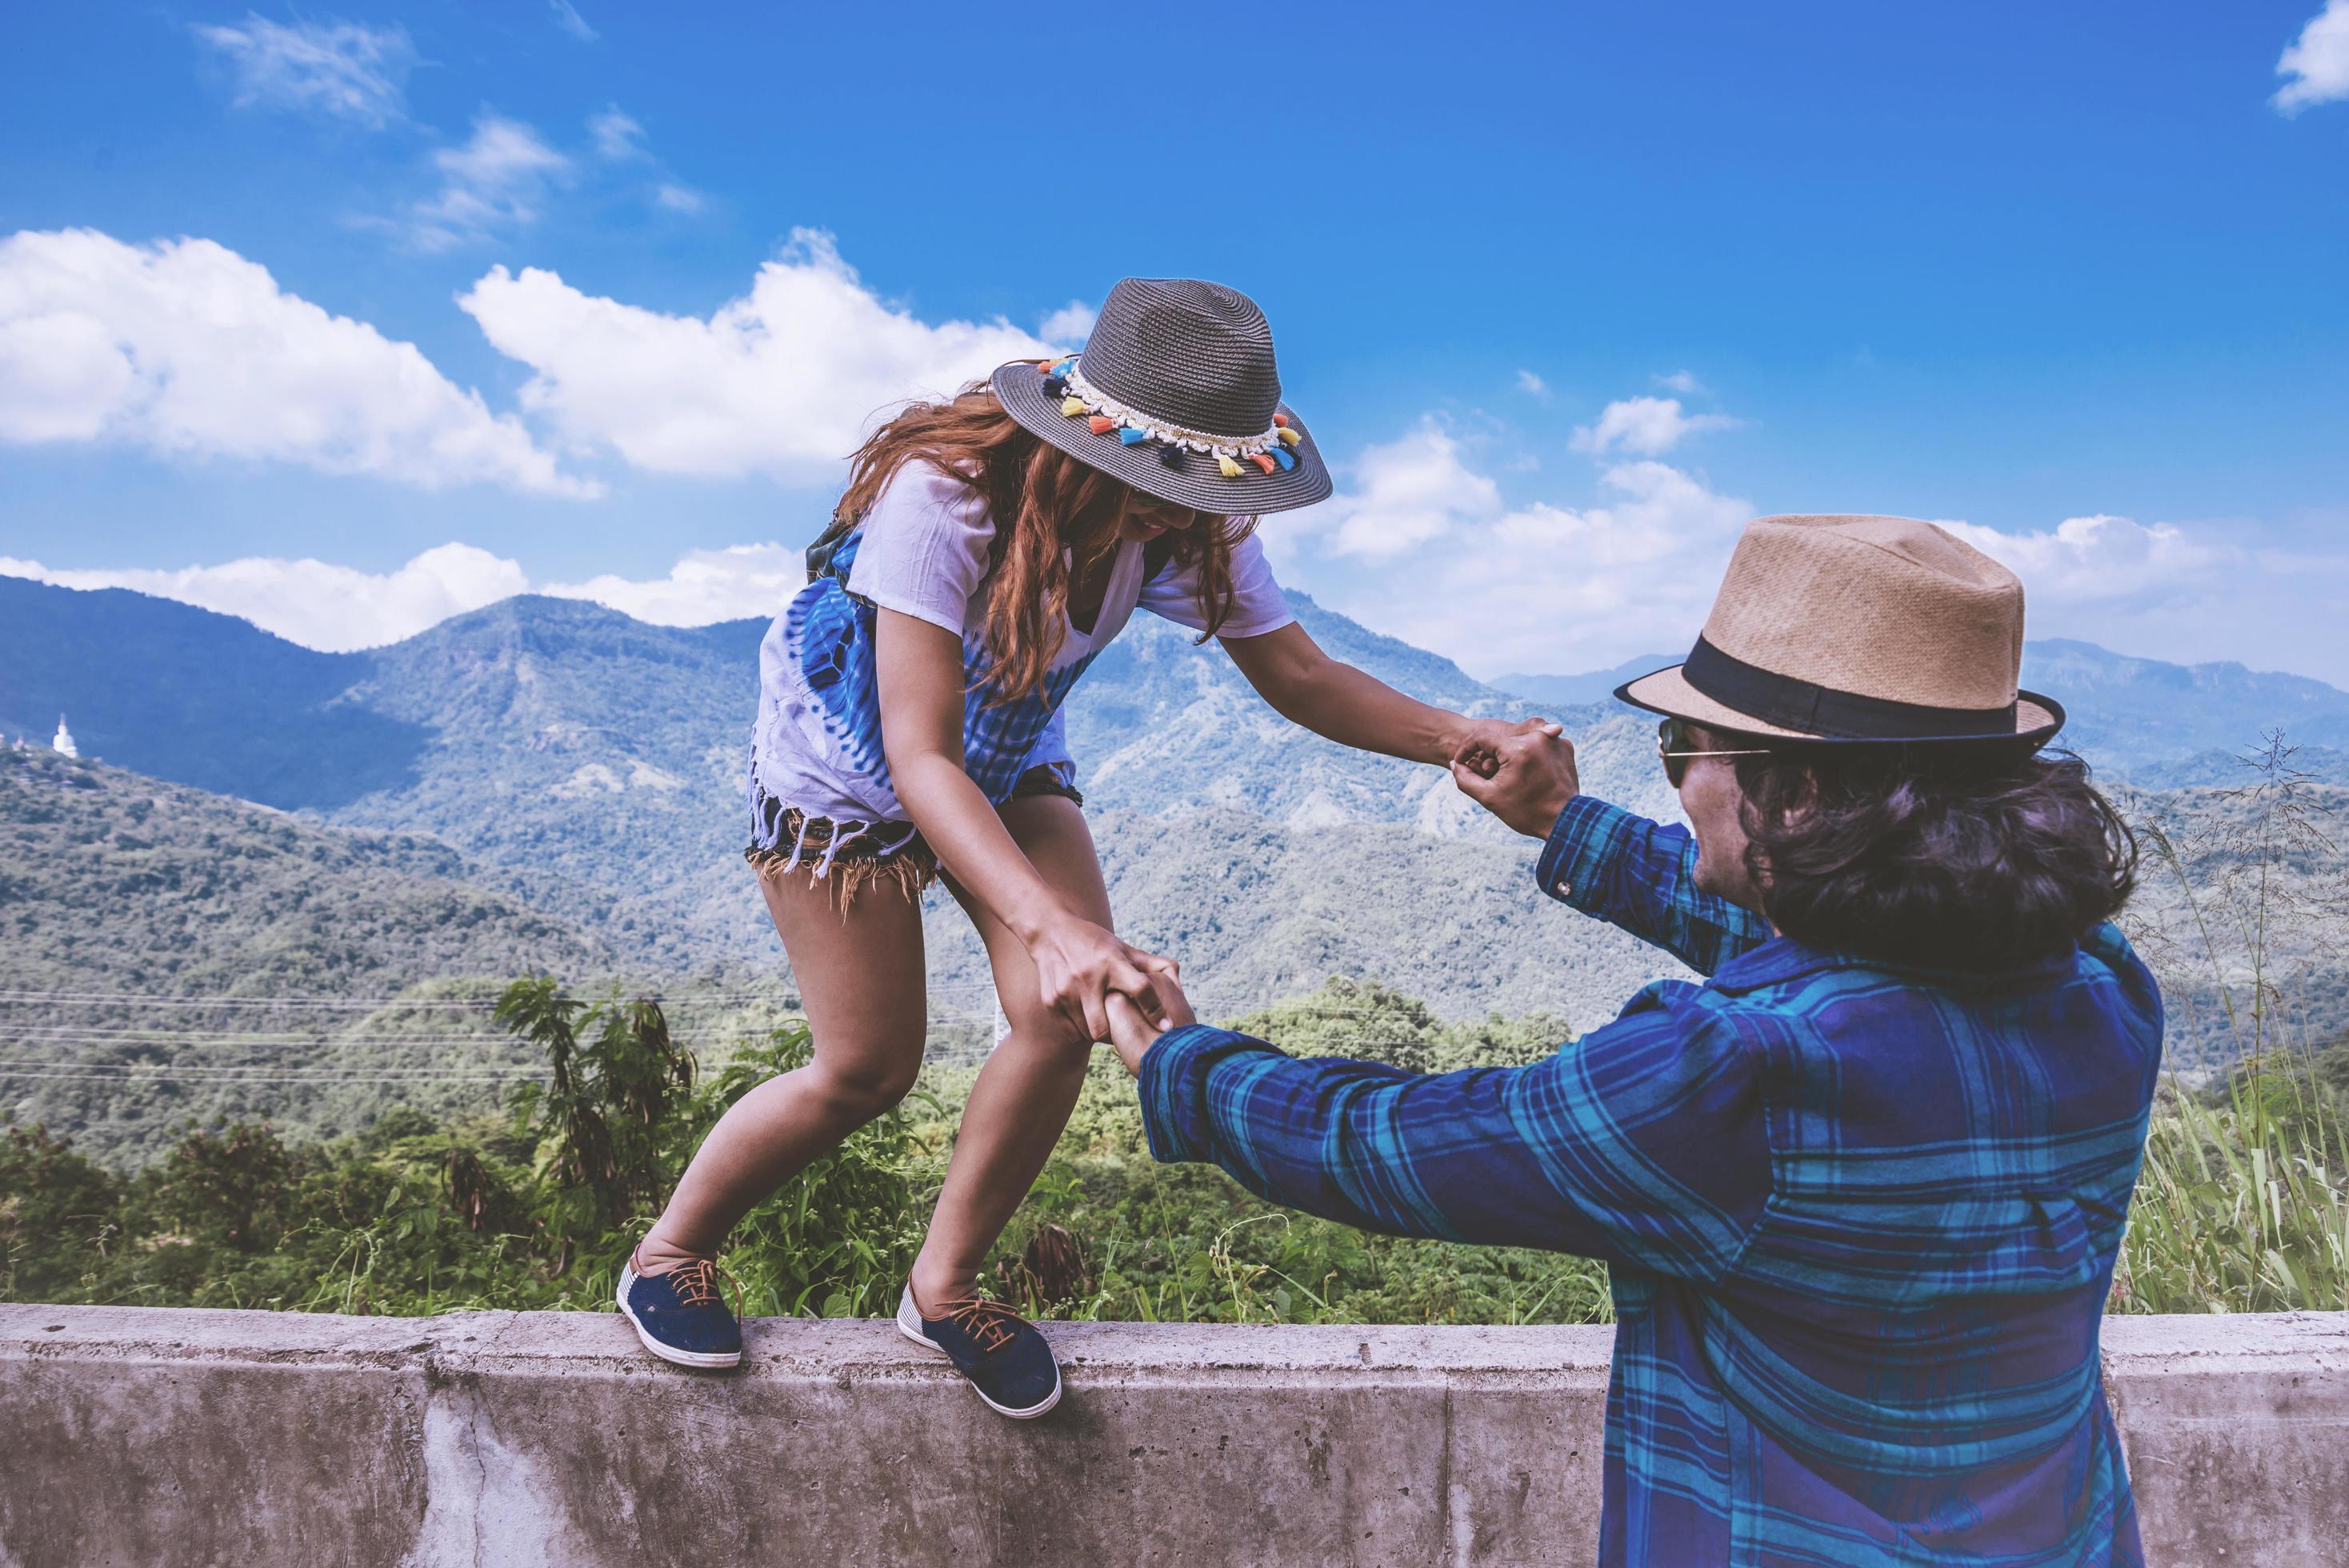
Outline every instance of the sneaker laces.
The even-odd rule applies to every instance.
[[[696,1258],[659,1276],[669,1280],[681,1305],[687,1307],[700,1307],[722,1304],[718,1284],[719,1274],[733,1285],[735,1298],[735,1315],[738,1320],[742,1316],[743,1289],[738,1278],[713,1259]]]
[[[944,1304],[942,1318],[957,1325],[978,1344],[982,1353],[991,1353],[1012,1342],[1018,1326],[1025,1326],[1025,1320],[1008,1305],[980,1296],[974,1296]]]

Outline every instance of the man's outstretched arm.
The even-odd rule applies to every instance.
[[[1577,795],[1564,806],[1550,829],[1533,874],[1544,892],[1577,909],[1595,915],[1668,951],[1700,974],[1710,975],[1729,959],[1770,939],[1773,933],[1762,915],[1697,889],[1693,876],[1699,848],[1687,828],[1651,820],[1587,795]]]
[[[1453,769],[1459,787],[1516,831],[1546,841],[1534,875],[1545,892],[1667,950],[1700,974],[1711,975],[1723,962],[1771,938],[1770,925],[1759,913],[1698,890],[1694,878],[1698,845],[1685,828],[1656,823],[1580,792],[1572,743],[1559,737],[1532,732],[1505,740],[1496,749],[1490,776],[1458,763]]]
[[[1261,1039],[1185,1022],[1158,1037],[1122,998],[1112,999],[1112,1019],[1120,1054],[1136,1070],[1150,1149],[1159,1161],[1215,1162],[1261,1198],[1335,1220],[1392,1233],[1573,1253],[1688,1276],[1713,1277],[1736,1256],[1770,1187],[1766,1140],[1745,1054],[1726,1036],[1690,1021],[1662,1001],[1635,1003],[1623,1018],[1531,1067],[1421,1075],[1356,1059],[1291,1058]]]

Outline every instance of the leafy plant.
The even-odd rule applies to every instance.
[[[2296,952],[2337,953],[2342,902],[2331,882],[2282,876],[2291,861],[2330,863],[2334,857],[2328,803],[2279,731],[2244,759],[2252,781],[2219,795],[2232,809],[2183,843],[2158,820],[2136,824],[2178,889],[2240,1062],[2211,1090],[2172,1078],[2151,1122],[2142,1171],[2116,1274],[2111,1305],[2119,1311],[2253,1311],[2349,1308],[2349,1136],[2339,1099],[2328,1084],[2349,1061],[2349,1047],[2320,1054],[2292,1039],[2289,979],[2306,977],[2305,960],[2288,975],[2275,962],[2275,942],[2289,932]]]
[[[516,1136],[536,1136],[547,1176],[534,1221],[558,1242],[555,1273],[568,1268],[574,1239],[610,1233],[633,1213],[657,1203],[667,1189],[662,1139],[673,1109],[691,1090],[696,1068],[691,1057],[674,1047],[659,1006],[647,1000],[623,1001],[616,993],[590,1006],[566,996],[550,976],[516,981],[502,994],[494,1015],[497,1022],[542,1048],[547,1060],[548,1080],[520,1085],[512,1095]]]
[[[2154,1119],[2113,1295],[2114,1310],[2147,1312],[2337,1310],[2349,1306],[2349,1137],[2340,1108],[2322,1088],[2313,1058],[2282,1053],[2244,1064],[2214,1096],[2173,1092],[2164,1112]]]
[[[724,1262],[742,1283],[749,1311],[771,1315],[837,1316],[876,1315],[892,1311],[919,1245],[926,1205],[916,1202],[916,1167],[908,1160],[906,1112],[895,1108],[854,1132],[793,1178],[738,1225]],[[686,1160],[723,1114],[760,1084],[806,1067],[812,1059],[812,1037],[804,1025],[775,1030],[761,1043],[740,1048],[673,1131],[673,1158]],[[928,1096],[917,1101],[939,1109]]]

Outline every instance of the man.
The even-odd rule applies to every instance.
[[[1153,1154],[1164,1161],[1212,1161],[1265,1198],[1392,1233],[1549,1248],[1608,1260],[1619,1321],[1609,1407],[1601,1560],[1609,1564],[2138,1563],[2134,1503],[2099,1378],[2098,1334],[2158,1074],[2162,1016],[2154,980],[2109,923],[2133,885],[2134,845],[2076,759],[2039,753],[2063,722],[2057,705],[2017,689],[2023,596],[2011,573],[1930,524],[1876,517],[1798,517],[1751,524],[1690,659],[1622,687],[1622,700],[1661,714],[1662,761],[1694,831],[1652,823],[1579,793],[1570,743],[1543,731],[1510,738],[1481,769],[1454,765],[1461,788],[1544,848],[1535,874],[1546,892],[1651,941],[1708,978],[1651,984],[1608,1024],[1532,1067],[1422,1076],[1346,1059],[1293,1060],[1261,1040],[1196,1025],[1168,985],[1163,1035],[1122,1000],[1114,1014],[1119,1053],[1137,1073]]]

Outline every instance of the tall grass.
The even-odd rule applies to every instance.
[[[2110,1304],[2116,1312],[2233,1312],[2349,1309],[2349,1123],[2310,1043],[2290,1029],[2289,993],[2273,954],[2284,929],[2335,917],[2325,900],[2286,895],[2278,871],[2292,855],[2337,861],[2327,807],[2280,735],[2271,735],[2248,762],[2253,780],[2220,797],[2232,810],[2203,842],[2181,844],[2158,821],[2135,824],[2156,868],[2175,882],[2240,1062],[2212,1088],[2170,1078],[2157,1104]],[[2301,930],[2322,950],[2333,946],[2333,932]]]
[[[2171,1092],[2156,1113],[2114,1288],[2112,1310],[2126,1312],[2243,1312],[2349,1309],[2349,1140],[2339,1109],[2301,1063],[2261,1060],[2233,1073],[2217,1093]]]

